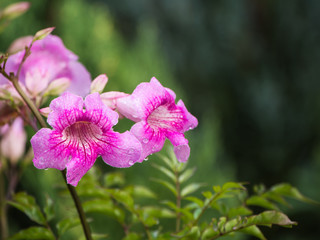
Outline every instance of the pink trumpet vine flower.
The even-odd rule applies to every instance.
[[[149,83],[143,83],[139,84],[130,96],[117,99],[117,109],[121,114],[135,122],[130,131],[138,138],[142,145],[142,153],[140,158],[140,162],[151,154],[160,151],[164,144],[166,137],[170,140],[174,147],[174,151],[177,158],[180,162],[185,162],[188,160],[190,153],[190,148],[188,144],[188,140],[184,137],[184,132],[194,128],[199,124],[196,118],[188,112],[182,100],[179,100],[177,104],[175,104],[175,93],[170,89],[163,87],[156,78],[152,78]]]
[[[78,57],[72,52],[65,47],[61,39],[57,36],[51,34],[42,39],[34,42],[31,48],[31,53],[22,66],[19,81],[24,84],[31,93],[32,96],[40,93],[45,90],[52,81],[61,78],[67,78],[71,81],[67,91],[83,96],[87,95],[89,92],[91,81],[91,76],[84,66],[78,61]],[[18,51],[17,53],[10,55],[7,61],[5,69],[7,73],[12,72],[16,74],[25,53],[24,47],[29,45],[33,38],[31,37],[25,37],[16,40],[9,49],[10,52]],[[8,82],[1,74],[0,76],[0,85]]]
[[[103,104],[98,93],[94,93],[87,96],[83,102],[82,97],[66,92],[61,96],[53,100],[50,105],[50,111],[47,121],[54,129],[44,128],[39,131],[32,137],[31,142],[34,152],[33,165],[39,169],[54,168],[61,170],[67,168],[67,182],[75,187],[82,177],[93,165],[97,157],[100,155],[104,162],[114,167],[122,168],[131,166],[140,159],[141,151],[141,143],[129,132],[122,133],[114,132],[112,128],[118,121],[118,114]]]

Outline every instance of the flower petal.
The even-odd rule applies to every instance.
[[[88,171],[94,164],[95,161],[97,157],[96,155],[92,156],[86,156],[89,158],[85,159],[83,158],[83,154],[82,157],[78,158],[73,158],[68,162],[66,166],[67,168],[67,173],[66,177],[67,179],[67,183],[76,187],[78,183],[81,179]]]
[[[152,78],[150,83],[146,82],[140,83],[129,97],[122,98],[118,99],[117,103],[118,111],[126,117],[136,122],[140,120],[145,119],[149,116],[151,112],[159,106],[164,104],[168,102],[174,102],[174,96],[168,92],[159,82],[156,78]]]
[[[132,166],[135,162],[139,161],[141,153],[141,144],[131,133],[127,131],[121,134],[116,132],[109,131],[105,138],[106,146],[104,151],[101,155],[104,162],[111,166],[120,168],[124,168]]]
[[[96,124],[98,126],[103,130],[107,130],[111,128],[113,126],[117,124],[118,120],[118,113],[117,113],[106,106],[105,106],[101,100],[99,93],[96,92],[87,96],[85,99],[85,106],[86,110],[85,117],[86,115],[86,120]]]
[[[180,108],[184,115],[184,119],[183,132],[193,129],[198,126],[198,121],[196,117],[189,113],[184,104],[182,100],[179,100],[177,104],[178,107]]]
[[[57,78],[60,77],[67,77],[71,79],[72,79],[71,83],[67,91],[69,91],[75,94],[79,95],[83,97],[87,95],[89,93],[90,89],[91,82],[91,78],[90,74],[82,64],[76,61],[70,61],[68,64],[66,71],[65,71],[57,76]]]
[[[66,92],[61,96],[53,100],[50,105],[51,112],[50,112],[47,120],[50,125],[55,129],[59,130],[61,132],[67,127],[71,125],[77,121],[77,120],[81,120],[83,116],[83,101],[82,97]]]
[[[168,139],[170,140],[174,147],[174,152],[179,162],[186,162],[188,159],[190,155],[190,148],[188,144],[188,140],[184,137],[184,134],[178,133],[169,133],[171,134],[167,134]]]
[[[62,144],[61,135],[57,132],[51,130],[47,128],[43,128],[36,133],[31,139],[31,143],[34,153],[34,157],[33,162],[35,167],[41,169],[51,168],[55,168],[60,170],[64,169],[68,160],[70,154],[68,154],[69,150]]]
[[[152,154],[161,150],[163,146],[165,141],[165,137],[164,132],[160,131],[154,131],[151,127],[150,128],[146,122],[141,121],[133,125],[130,131],[131,132],[135,135],[135,136],[140,142],[142,146],[142,151],[139,162],[140,161],[141,163],[148,155]]]

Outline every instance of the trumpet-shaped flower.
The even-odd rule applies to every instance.
[[[45,90],[52,81],[61,78],[68,78],[70,81],[70,85],[67,90],[72,93],[84,96],[89,93],[91,81],[90,75],[83,65],[78,62],[78,57],[64,46],[63,42],[58,36],[48,35],[43,39],[34,42],[31,48],[31,53],[22,66],[19,78],[19,81],[24,84],[31,95],[35,96]],[[32,42],[32,37],[24,37],[24,38],[16,40],[9,49],[12,52],[21,49],[21,51],[9,56],[6,65],[6,72],[13,72],[16,74],[25,53],[24,47]],[[4,77],[0,75],[0,84],[7,83],[7,81]]]
[[[150,83],[140,83],[130,96],[117,99],[117,110],[126,117],[136,122],[132,127],[130,131],[138,138],[142,145],[142,153],[140,158],[140,162],[149,155],[161,150],[164,144],[166,138],[168,138],[174,146],[174,151],[178,160],[181,162],[185,162],[189,158],[190,152],[188,141],[184,136],[184,132],[194,128],[197,126],[198,122],[196,118],[188,112],[182,100],[179,100],[177,104],[175,104],[175,93],[170,89],[164,88],[156,78],[152,78]]]
[[[94,93],[87,96],[83,102],[82,97],[66,92],[61,96],[53,100],[50,105],[50,111],[47,121],[54,129],[44,128],[39,131],[32,137],[31,142],[34,152],[33,164],[39,169],[54,168],[61,170],[67,168],[67,182],[75,187],[82,177],[93,165],[97,157],[101,156],[105,163],[117,168],[129,167],[139,160],[141,152],[141,143],[129,132],[122,133],[114,132],[112,128],[118,121],[118,114],[103,104],[98,93]]]

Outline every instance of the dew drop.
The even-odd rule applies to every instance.
[[[134,163],[133,161],[129,161],[128,163],[131,167]]]
[[[145,142],[145,144],[149,142],[149,139],[145,138],[141,141],[143,141],[144,144]]]
[[[148,161],[149,160],[147,156],[144,160],[144,161]]]
[[[50,168],[46,168],[43,170],[48,170]]]
[[[137,118],[137,115],[132,115],[133,118]]]
[[[134,149],[132,148],[130,148],[128,152],[129,154],[133,154],[134,153]]]

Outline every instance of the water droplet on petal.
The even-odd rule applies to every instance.
[[[129,154],[133,154],[134,153],[134,149],[132,148],[130,148],[128,152]]]
[[[143,141],[144,144],[145,142],[145,144],[149,142],[149,139],[145,138],[141,141]]]
[[[50,168],[46,168],[43,170],[48,170]]]
[[[137,115],[132,115],[133,118],[137,118]]]
[[[144,160],[144,161],[148,161],[148,157],[147,156]]]
[[[129,161],[128,163],[131,167],[134,163],[133,161]]]

